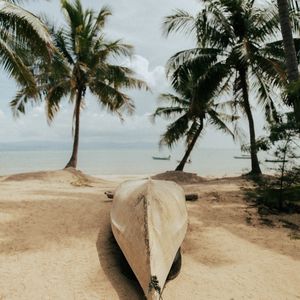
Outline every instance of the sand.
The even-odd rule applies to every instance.
[[[0,178],[0,299],[32,300],[37,299],[99,299],[108,300],[119,299],[126,300],[143,299],[141,289],[122,274],[116,256],[116,251],[111,236],[109,220],[110,201],[103,192],[113,190],[123,178],[96,179],[74,171],[57,171],[24,174]],[[300,299],[300,240],[297,228],[300,224],[300,215],[263,216],[259,215],[256,208],[246,201],[244,189],[251,188],[251,183],[242,178],[232,178],[217,180],[200,180],[190,184],[185,176],[183,187],[187,193],[199,193],[199,200],[195,202],[187,202],[189,217],[189,229],[182,247],[183,257],[183,264],[181,272],[177,278],[167,284],[163,293],[163,300],[190,299],[258,299],[267,300]]]

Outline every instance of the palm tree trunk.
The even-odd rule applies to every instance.
[[[176,167],[175,171],[183,171],[185,165],[190,155],[203,128],[203,121],[202,119],[200,125],[193,138],[191,142],[188,146],[187,150],[184,155],[181,161],[177,167]]]
[[[260,168],[258,159],[257,155],[256,140],[255,133],[255,129],[253,117],[249,100],[248,86],[247,79],[247,73],[245,67],[241,67],[238,69],[240,78],[243,96],[243,103],[244,107],[247,117],[249,126],[250,142],[251,164],[251,170],[250,174],[257,175],[261,174],[262,173]]]
[[[75,113],[74,115],[75,119],[74,138],[73,145],[73,149],[71,157],[69,161],[65,167],[66,168],[72,167],[75,168],[77,167],[78,147],[79,143],[79,135],[80,115],[80,110],[82,95],[82,88],[79,88],[77,93],[75,105]]]
[[[291,23],[289,17],[289,5],[288,0],[277,0],[280,22],[281,29],[283,40],[284,48],[286,59],[286,64],[289,83],[295,82],[299,79],[299,75],[297,57],[294,40],[293,39]],[[296,97],[296,99],[293,99],[294,109],[296,120],[300,123],[300,102],[299,104],[300,97]]]

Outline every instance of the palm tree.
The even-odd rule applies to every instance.
[[[9,73],[9,75],[15,78],[19,84],[27,86],[27,89],[34,93],[36,92],[36,86],[34,77],[31,70],[26,65],[22,56],[22,49],[27,48],[32,52],[43,57],[43,59],[50,59],[49,55],[53,49],[52,41],[49,33],[46,27],[38,17],[14,3],[16,1],[0,0],[0,63],[4,69]]]
[[[79,139],[80,112],[84,104],[84,99],[87,89],[95,96],[100,105],[120,115],[122,111],[132,112],[134,108],[134,104],[128,95],[126,95],[122,89],[147,87],[144,82],[133,77],[133,71],[126,67],[118,65],[112,63],[112,59],[130,55],[132,50],[131,46],[122,43],[118,40],[112,42],[107,40],[103,32],[107,19],[111,15],[111,11],[107,7],[103,7],[97,15],[91,10],[84,10],[79,0],[71,3],[66,0],[62,0],[61,4],[66,17],[67,24],[67,28],[61,28],[57,29],[52,27],[51,31],[55,45],[59,52],[55,54],[52,65],[45,64],[41,61],[34,67],[38,70],[36,77],[39,83],[39,95],[33,100],[40,100],[44,95],[46,103],[48,120],[51,122],[55,114],[59,110],[61,101],[65,96],[70,96],[70,100],[74,103],[74,138],[72,155],[65,168],[72,167],[76,168],[77,162]],[[12,106],[15,111],[23,111],[25,105],[30,98],[25,89],[21,89],[12,102]]]
[[[281,31],[283,39],[284,51],[285,49],[286,65],[289,83],[297,82],[299,79],[298,63],[294,40],[293,39],[293,32],[291,22],[289,15],[292,10],[299,10],[299,8],[297,0],[290,1],[286,0],[277,0],[277,1]],[[297,122],[300,123],[300,97],[296,97],[293,101],[294,106],[294,110]]]
[[[167,118],[176,117],[175,121],[168,125],[166,132],[161,136],[160,144],[165,144],[171,147],[181,139],[185,137],[186,147],[186,151],[182,159],[176,169],[178,171],[183,171],[185,165],[196,143],[203,131],[208,125],[212,125],[216,128],[230,134],[234,137],[234,135],[225,123],[236,121],[239,117],[218,111],[221,105],[215,103],[214,99],[218,96],[223,89],[226,89],[226,84],[223,84],[224,75],[227,73],[226,66],[221,64],[212,66],[212,60],[201,64],[193,62],[182,64],[175,70],[170,69],[169,72],[173,87],[177,93],[175,94],[163,94],[160,96],[161,100],[167,103],[167,106],[157,108],[153,116],[155,118],[159,116]],[[222,104],[222,108],[226,105],[230,105],[231,101]]]
[[[251,174],[261,174],[257,153],[255,130],[255,126],[250,102],[249,91],[252,90],[256,92],[259,103],[263,105],[267,118],[276,118],[276,112],[271,90],[285,85],[286,80],[280,48],[280,43],[272,43],[275,39],[279,29],[278,17],[274,7],[270,6],[262,8],[255,6],[255,1],[251,0],[203,0],[204,7],[195,17],[180,9],[173,15],[166,17],[164,24],[166,34],[183,30],[187,32],[193,31],[198,39],[196,48],[179,52],[170,59],[169,64],[175,68],[183,62],[197,60],[200,56],[204,60],[209,57],[216,57],[217,64],[222,63],[227,66],[226,81],[231,84],[231,91],[234,96],[235,106],[240,108],[247,118],[249,127],[251,160]]]

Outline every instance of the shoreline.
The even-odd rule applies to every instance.
[[[81,169],[77,169],[75,170],[87,176],[96,178],[101,179],[112,180],[116,180],[142,178],[146,178],[153,177],[159,174],[170,172],[181,172],[181,171],[167,170],[162,172],[144,173],[134,173],[126,172],[118,174],[107,173],[91,174],[85,172]],[[183,171],[181,173],[191,174],[210,180],[228,178],[238,178],[246,174],[245,173],[233,172],[234,173],[221,174],[221,172],[215,175],[205,174],[201,174],[201,175],[196,172]],[[13,173],[1,174],[0,172],[0,179],[12,176],[18,175],[22,175],[40,173],[44,173],[59,172],[67,169],[39,169],[32,171],[22,171]],[[264,175],[271,175],[271,172],[265,172]]]
[[[103,175],[143,175],[163,173],[166,170],[174,170],[178,164],[177,161],[183,154],[178,150],[174,153],[169,161],[157,161],[152,159],[154,150],[149,149],[146,151],[128,149],[98,150],[88,150],[82,149],[79,153],[78,164],[78,168],[88,174],[96,176]],[[188,172],[196,173],[200,176],[217,177],[239,176],[243,173],[247,173],[250,169],[251,165],[249,160],[239,160],[232,158],[239,153],[233,149],[224,150],[222,149],[208,149],[198,148],[192,157],[192,163],[185,166],[185,171]],[[32,172],[40,170],[55,170],[63,168],[68,160],[70,153],[67,151],[57,152],[53,151],[23,152],[21,151],[17,153],[11,152],[0,156],[0,174],[5,175],[26,172]],[[264,159],[261,159],[263,171],[268,172],[269,165],[263,163]]]

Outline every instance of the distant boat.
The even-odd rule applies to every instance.
[[[152,156],[153,159],[156,160],[170,160],[171,156],[170,154],[169,156],[165,157]]]
[[[243,154],[239,156],[234,156],[235,159],[251,159],[251,156],[249,155],[245,155]]]
[[[279,163],[288,162],[288,160],[283,160],[277,159],[271,160],[273,159],[266,159],[265,162]]]
[[[190,159],[185,162],[188,164],[192,163],[191,159]],[[179,163],[182,161],[178,160],[176,161]]]

